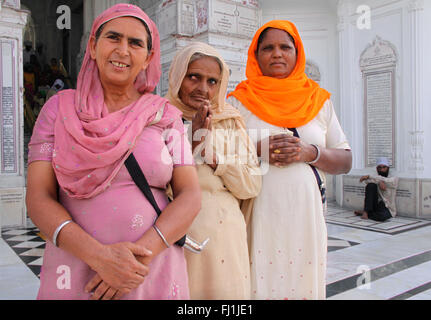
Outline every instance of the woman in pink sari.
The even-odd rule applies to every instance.
[[[139,7],[126,4],[118,4],[102,13],[94,22],[76,89],[62,91],[47,102],[39,115],[30,144],[27,192],[27,206],[30,217],[48,239],[44,255],[38,299],[189,299],[186,264],[183,249],[173,244],[184,235],[200,208],[201,199],[199,185],[190,146],[184,135],[181,112],[161,97],[151,94],[161,76],[159,35],[155,25]],[[162,213],[158,217],[152,206],[135,184],[124,165],[132,151],[145,175]],[[169,204],[164,190],[169,183],[172,187],[175,199]]]

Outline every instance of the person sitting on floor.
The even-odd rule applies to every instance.
[[[365,192],[364,211],[355,211],[355,215],[359,216],[363,219],[370,219],[381,222],[385,221],[396,216],[396,205],[395,201],[397,188],[399,179],[398,177],[389,177],[389,160],[385,157],[377,159],[377,176],[364,176],[360,178],[360,182],[364,182],[366,185]]]

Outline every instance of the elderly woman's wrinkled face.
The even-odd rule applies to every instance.
[[[216,58],[204,56],[190,63],[187,71],[180,88],[178,95],[182,102],[186,105],[195,109],[197,109],[202,105],[212,100],[217,92],[218,90],[221,79],[221,70]]]
[[[297,60],[297,55],[294,43],[289,35],[286,31],[278,29],[270,28],[266,33],[256,52],[256,56],[258,63],[263,75],[280,79],[287,78],[295,68]]]
[[[131,17],[120,17],[107,22],[103,27],[102,33],[98,39],[91,38],[90,49],[92,59],[95,59],[98,67],[100,79],[104,83],[108,83],[123,86],[133,84],[140,71],[146,69],[151,60],[151,54],[149,54],[147,47],[147,41],[148,35],[145,27],[142,22],[135,18]]]

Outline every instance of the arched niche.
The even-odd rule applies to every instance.
[[[306,62],[305,71],[306,75],[311,79],[320,84],[321,79],[321,75],[320,70],[317,64],[311,60],[307,60]]]

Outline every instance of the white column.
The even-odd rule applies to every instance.
[[[128,0],[93,0],[94,12],[94,18],[96,17],[105,10],[111,7],[116,4],[121,3],[130,3],[130,1]],[[89,0],[85,0],[87,1]]]
[[[357,166],[359,158],[362,152],[356,148],[357,145],[355,131],[356,126],[355,124],[353,115],[356,110],[352,110],[354,106],[352,102],[353,90],[352,86],[353,82],[352,76],[353,72],[351,71],[352,65],[350,58],[352,54],[351,46],[350,21],[351,4],[350,0],[339,0],[337,4],[337,10],[338,22],[337,27],[339,42],[339,91],[340,111],[339,118],[348,139],[353,150],[353,167]],[[342,176],[336,176],[336,186],[335,195],[337,203],[341,205],[343,204],[343,180]]]
[[[27,20],[27,12],[19,10],[19,0],[14,3],[9,2],[7,6],[3,3],[0,13],[0,116],[0,228],[6,226],[26,226],[25,193],[24,151],[22,138],[24,134],[23,101],[23,59],[22,55],[23,47],[23,33]]]
[[[347,136],[351,139],[355,137],[353,130],[355,126],[352,115],[353,112],[351,103],[353,91],[352,84],[353,81],[352,76],[352,65],[350,60],[352,55],[351,44],[352,36],[350,30],[350,1],[346,0],[339,0],[337,9],[338,21],[337,27],[339,43],[339,72],[340,104],[340,112],[339,117]],[[349,142],[354,144],[354,140]]]
[[[413,116],[413,122],[412,126],[413,130],[409,132],[410,134],[411,152],[409,170],[413,171],[418,179],[424,170],[423,156],[424,136],[423,118],[424,98],[423,93],[424,95],[424,77],[423,68],[424,70],[423,50],[424,32],[423,23],[424,0],[410,0],[408,7],[410,28],[410,35],[409,37],[411,41],[410,47],[412,51],[410,64],[411,76],[411,85],[412,99],[411,103]]]
[[[94,2],[92,1],[84,1],[83,16],[83,26],[84,34],[89,33],[91,30],[92,23],[94,19],[95,15],[94,14]]]
[[[77,73],[79,73],[85,53],[87,41],[88,41],[91,30],[92,24],[94,20],[95,16],[94,1],[88,1],[88,0],[83,3],[84,7],[83,8],[83,34],[81,38],[80,45],[80,51],[76,58],[76,67]]]
[[[178,50],[191,42],[196,41],[207,43],[217,49],[231,69],[231,73],[228,90],[233,90],[236,84],[245,79],[245,69],[248,47],[255,32],[261,24],[261,13],[258,3],[253,1],[243,2],[228,0],[142,0],[138,3],[156,23],[160,34],[162,55],[161,59],[162,69],[162,76],[156,93],[163,95],[167,93],[168,87],[168,73],[171,61]]]

